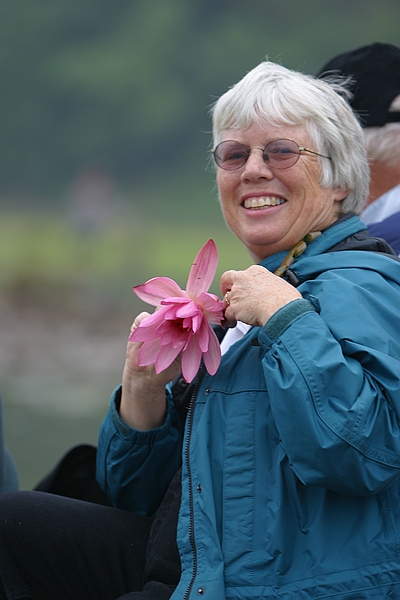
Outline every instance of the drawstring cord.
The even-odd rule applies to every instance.
[[[294,260],[300,256],[306,249],[308,244],[315,240],[315,239],[321,235],[320,230],[315,232],[310,232],[291,249],[287,254],[281,264],[274,272],[274,274],[281,278],[294,262]]]

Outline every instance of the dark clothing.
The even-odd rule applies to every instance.
[[[0,571],[3,587],[0,591],[0,597],[15,600],[25,598],[37,600],[112,600],[123,597],[129,592],[142,589],[147,542],[152,520],[146,517],[108,507],[36,491],[5,494],[0,499],[0,510],[2,525],[0,532]],[[162,595],[152,597],[162,600]]]
[[[400,255],[400,239],[399,235],[400,229],[400,212],[397,212],[386,219],[380,222],[374,223],[368,225],[368,229],[373,236],[384,237],[390,244],[396,252]]]
[[[372,202],[365,208],[361,216],[362,219],[366,224],[371,235],[383,238],[391,245],[398,255],[400,255],[400,183]]]
[[[45,477],[36,485],[35,490],[38,491],[48,492],[53,494],[108,506],[112,506],[107,496],[96,481],[95,474],[96,454],[97,450],[95,446],[85,444],[76,446],[69,450],[50,473]]]
[[[110,503],[94,479],[94,470],[96,449],[88,444],[71,449],[51,473],[38,484],[35,492],[21,492],[7,495],[0,499],[0,515],[6,515],[0,539],[0,598],[64,599],[84,599],[131,600],[168,600],[180,579],[180,562],[176,541],[176,531],[180,500],[181,470],[177,472],[154,519],[106,507]]]

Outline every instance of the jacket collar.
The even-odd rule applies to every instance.
[[[342,217],[325,230],[323,231],[321,235],[308,245],[304,253],[300,256],[299,260],[324,253],[330,248],[345,238],[358,232],[366,229],[366,226],[359,217],[352,213]],[[284,251],[268,257],[259,263],[262,266],[273,272],[278,268],[284,259],[288,251]]]

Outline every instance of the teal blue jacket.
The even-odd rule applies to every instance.
[[[136,432],[125,425],[119,417],[113,399],[99,439],[98,479],[116,506],[141,513],[154,513],[173,474],[182,462],[182,496],[177,538],[181,557],[182,577],[173,599],[206,597],[210,600],[309,599],[400,599],[400,263],[381,254],[362,251],[325,252],[334,244],[365,227],[356,216],[332,226],[306,248],[294,265],[303,299],[296,300],[277,312],[263,328],[254,328],[227,351],[215,376],[204,376],[183,431],[170,395],[164,426],[149,432]],[[284,253],[268,258],[261,264],[273,272],[284,258]]]

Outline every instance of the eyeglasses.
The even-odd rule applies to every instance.
[[[285,139],[279,139],[268,143],[264,148],[260,147],[248,147],[238,141],[232,140],[227,140],[220,143],[216,147],[212,152],[215,161],[218,166],[224,170],[229,171],[236,170],[244,166],[250,155],[252,149],[260,149],[263,153],[263,159],[271,169],[286,169],[296,164],[302,152],[310,153],[331,160],[331,158],[303,147],[299,147],[297,143],[291,140]]]

